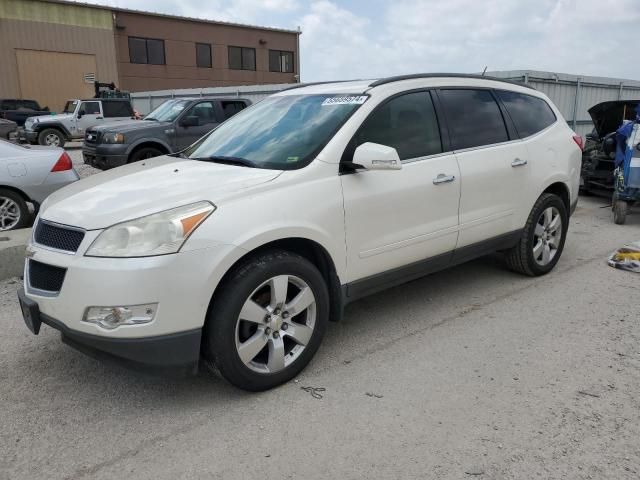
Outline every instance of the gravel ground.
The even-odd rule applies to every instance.
[[[71,142],[65,145],[65,148],[72,160],[75,169],[78,173],[81,178],[85,178],[101,171],[97,169],[88,165],[85,165],[83,160],[81,148],[82,143]]]
[[[500,256],[490,256],[370,297],[348,306],[344,323],[332,324],[317,357],[296,381],[260,395],[244,393],[207,374],[180,380],[149,378],[90,359],[62,344],[57,333],[45,325],[37,338],[24,327],[15,298],[19,279],[0,282],[0,479],[200,479],[263,478],[568,479],[636,479],[640,477],[640,328],[638,312],[640,276],[606,266],[607,255],[624,243],[640,239],[640,215],[630,216],[627,226],[615,226],[601,200],[585,198],[575,214],[564,254],[554,273],[538,279],[527,278],[505,271]],[[323,399],[315,399],[300,386],[326,387]]]

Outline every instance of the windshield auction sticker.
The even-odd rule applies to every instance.
[[[343,96],[339,97],[333,97],[325,99],[321,105],[323,106],[356,104],[359,105],[365,103],[368,97],[366,96]]]

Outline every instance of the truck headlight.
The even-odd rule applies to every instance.
[[[192,204],[168,210],[137,219],[117,224],[105,229],[95,240],[84,255],[92,257],[143,257],[163,255],[177,253],[188,238],[216,208],[212,203],[205,201]]]
[[[120,133],[105,133],[102,138],[103,143],[117,144],[121,144],[124,143],[125,139],[124,134]]]

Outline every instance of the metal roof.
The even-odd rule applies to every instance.
[[[144,15],[180,20],[204,23],[234,27],[254,29],[279,32],[291,34],[301,34],[301,30],[292,30],[273,27],[269,27],[214,20],[199,18],[167,14],[156,12],[109,6],[109,5],[94,4],[72,0],[37,0],[42,2],[66,5],[73,5],[102,10],[108,10],[114,12],[120,12]]]

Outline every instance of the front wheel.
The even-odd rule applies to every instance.
[[[628,202],[624,201],[625,200],[620,200],[614,197],[613,212],[614,223],[620,225],[625,224],[628,210]]]
[[[295,377],[308,363],[317,351],[327,326],[329,311],[329,298],[327,286],[321,274],[311,262],[296,254],[279,250],[258,255],[246,261],[232,272],[215,295],[206,322],[203,343],[204,355],[209,364],[218,369],[224,378],[241,389],[252,391],[260,391],[275,387]]]
[[[59,130],[50,128],[48,129],[43,129],[38,136],[38,143],[44,146],[63,147],[65,143],[65,139],[63,134]]]
[[[554,194],[545,193],[538,198],[529,216],[520,240],[517,245],[506,252],[506,259],[508,267],[512,270],[530,276],[538,276],[543,275],[551,271],[558,261],[562,253],[568,227],[568,216],[566,207],[561,198]]]

